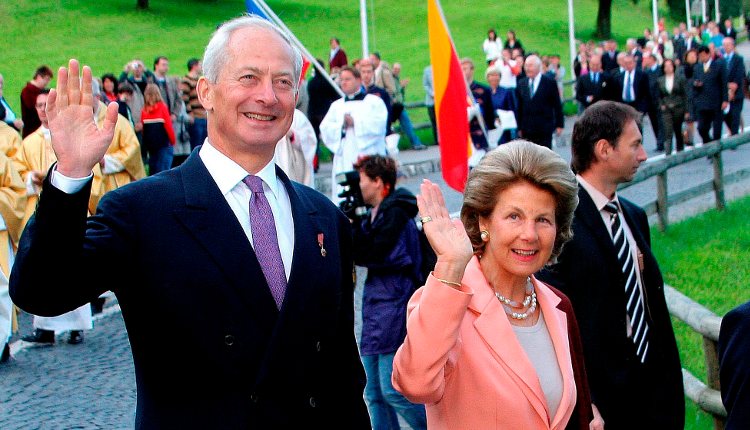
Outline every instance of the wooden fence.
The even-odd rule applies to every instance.
[[[665,285],[665,295],[670,314],[684,322],[693,330],[702,336],[706,370],[706,384],[683,367],[682,371],[685,395],[689,398],[701,409],[711,414],[714,418],[714,430],[724,430],[724,420],[727,414],[721,400],[720,392],[717,344],[721,322],[721,318],[717,316],[710,311],[670,286]]]
[[[722,210],[726,203],[724,189],[726,185],[737,182],[750,177],[750,168],[741,169],[728,175],[724,175],[722,157],[724,151],[734,149],[750,142],[750,133],[743,133],[703,145],[690,150],[672,154],[660,160],[642,165],[632,182],[620,185],[619,189],[624,189],[649,179],[655,176],[657,180],[657,199],[642,206],[648,215],[657,214],[659,228],[663,231],[668,227],[668,211],[670,207],[710,192],[714,192],[716,209]],[[709,158],[713,166],[713,177],[700,184],[673,194],[668,194],[668,170],[674,167],[682,165],[694,160],[704,158]]]

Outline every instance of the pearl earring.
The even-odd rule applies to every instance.
[[[482,230],[480,233],[480,237],[483,242],[488,242],[490,237],[490,235],[488,231],[486,230]]]

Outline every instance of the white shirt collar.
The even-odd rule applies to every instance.
[[[610,199],[589,183],[580,175],[575,175],[579,183],[588,193],[592,199],[598,211],[602,211],[607,203],[611,200]],[[619,206],[619,201],[616,192],[613,200],[618,202]]]
[[[221,192],[225,196],[231,192],[249,173],[234,161],[216,149],[207,139],[201,148],[199,155],[204,164],[219,188]],[[278,199],[278,192],[279,182],[276,175],[274,158],[254,175],[259,176],[262,180],[264,184],[264,191],[270,191]]]

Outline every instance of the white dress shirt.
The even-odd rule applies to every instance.
[[[239,222],[249,242],[253,244],[249,213],[249,206],[251,191],[242,181],[249,173],[235,162],[212,146],[207,138],[198,154]],[[290,275],[294,246],[294,226],[290,200],[286,188],[276,175],[275,170],[275,164],[272,160],[255,175],[262,179],[264,192],[273,213],[277,234],[277,238],[284,266],[286,276],[288,281]],[[50,179],[52,185],[66,193],[71,194],[80,190],[93,175],[83,178],[69,178],[54,170]]]
[[[609,234],[612,238],[612,227],[613,221],[610,212],[606,211],[604,208],[610,199],[579,175],[575,175],[579,183],[584,188],[592,199],[599,212]],[[642,269],[638,255],[640,251],[630,228],[625,219],[621,209],[617,215],[619,218],[630,247],[632,260],[635,262],[638,285],[641,292],[640,296],[642,301],[644,296],[643,286],[643,282],[641,274]],[[630,321],[626,317],[627,321],[627,334],[631,337],[632,329]],[[614,199],[622,208],[616,193]],[[643,309],[647,309],[644,305]]]

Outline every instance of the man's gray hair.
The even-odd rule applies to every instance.
[[[276,33],[287,43],[292,51],[292,61],[294,69],[294,81],[295,89],[297,89],[301,72],[303,62],[301,53],[292,43],[291,39],[278,27],[266,19],[261,18],[256,15],[245,15],[240,17],[230,20],[222,24],[214,33],[205,49],[203,56],[203,70],[205,78],[212,83],[216,83],[218,79],[220,72],[225,66],[229,56],[227,49],[230,38],[234,31],[245,28],[252,28],[265,29]],[[263,47],[258,47],[258,49],[263,49]]]
[[[539,56],[533,54],[531,55],[530,55],[526,58],[525,63],[535,63],[540,69],[541,71],[542,61]]]

